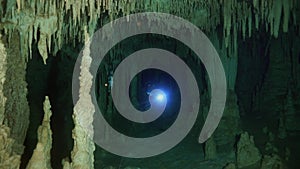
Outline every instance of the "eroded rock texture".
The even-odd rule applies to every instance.
[[[237,103],[237,98],[235,92],[231,91],[230,90],[227,94],[227,98],[226,105],[221,121],[214,135],[216,141],[219,146],[220,144],[223,148],[225,147],[232,150],[236,141],[236,137],[241,131],[240,120],[239,109]]]
[[[2,41],[2,36],[0,35],[0,68],[0,124],[2,124],[4,119],[5,105],[7,99],[4,95],[3,91],[5,79],[5,76],[7,68],[7,52],[5,48],[4,43]]]
[[[234,163],[230,163],[226,165],[223,169],[236,169],[236,165]]]
[[[237,153],[236,151],[237,165],[240,169],[241,168],[254,165],[259,163],[261,159],[261,155],[259,150],[258,149],[255,145],[253,136],[248,136],[250,135],[246,132],[240,135],[240,138],[237,144]]]
[[[94,106],[91,99],[90,94],[90,90],[92,86],[92,76],[89,70],[92,60],[89,54],[90,54],[89,48],[85,48],[87,49],[83,51],[82,63],[79,81],[80,79],[79,99],[76,104],[74,108],[73,120],[74,120],[75,127],[73,130],[74,148],[71,153],[71,157],[72,161],[70,164],[66,159],[63,162],[64,169],[87,169],[94,168],[94,154],[95,147],[94,143],[92,139],[94,136],[93,122]],[[86,38],[86,42],[88,42],[88,36],[87,34]],[[88,43],[85,45],[89,46]]]
[[[282,117],[280,129],[287,130],[298,130],[298,126],[294,119],[298,118],[293,111],[293,105],[300,105],[296,95],[300,92],[299,64],[296,64],[299,41],[289,41],[289,45],[284,45],[289,37],[282,37],[279,33],[291,31],[299,33],[298,0],[255,0],[251,1],[243,0],[174,0],[170,1],[154,0],[131,0],[127,1],[101,0],[0,0],[0,30],[4,32],[4,42],[0,44],[0,125],[4,124],[2,131],[5,145],[1,152],[0,159],[6,159],[12,157],[13,162],[18,157],[13,154],[21,154],[28,124],[29,111],[26,96],[27,92],[25,79],[26,61],[32,54],[32,44],[36,43],[40,54],[45,62],[49,54],[55,55],[65,44],[71,44],[75,46],[77,42],[85,42],[87,32],[91,35],[96,30],[98,21],[102,24],[115,18],[137,12],[150,11],[170,13],[187,19],[208,33],[214,32],[218,27],[221,31],[221,35],[213,34],[214,44],[221,44],[217,47],[224,63],[229,89],[227,106],[219,128],[214,137],[217,145],[227,145],[231,148],[235,140],[235,135],[239,133],[239,113],[235,88],[240,42],[255,35],[256,30],[264,30],[273,39],[270,43],[270,63],[263,86],[258,86],[263,89],[259,96],[262,100],[257,101],[258,107],[265,106],[261,111],[272,112],[269,116],[273,117],[281,113]],[[74,109],[74,117],[75,127],[73,131],[73,137],[75,143],[71,163],[64,161],[65,168],[93,168],[93,152],[95,148],[89,136],[93,133],[86,133],[86,127],[92,132],[92,126],[81,126],[92,123],[92,115],[83,114],[83,110],[93,112],[83,100],[88,100],[87,96],[90,86],[81,86],[83,92],[80,93],[80,98]],[[238,167],[251,165],[260,161],[260,154],[256,147],[252,138],[246,133],[241,135],[237,151]],[[42,156],[47,154],[51,143],[47,143],[47,147],[39,142],[33,159],[43,158],[44,162],[41,166],[47,167],[48,160]],[[89,71],[82,70],[81,80],[91,81]],[[287,102],[278,106],[273,106],[273,102],[279,101],[283,98],[287,98]],[[295,86],[293,91],[287,91],[291,84]],[[293,53],[291,57],[281,57],[289,54]],[[278,119],[273,119],[272,124],[277,123]],[[41,130],[41,134],[50,134]],[[85,64],[90,64],[88,57]],[[273,37],[280,38],[274,41]],[[287,75],[281,72],[289,72]],[[268,97],[263,97],[271,93]]]
[[[26,58],[22,57],[21,52],[19,49],[20,41],[20,37],[16,31],[12,34],[11,41],[14,45],[9,46],[6,42],[6,49],[7,53],[6,58],[6,66],[7,68],[5,74],[5,80],[3,84],[3,93],[6,98],[4,116],[4,124],[10,128],[11,132],[11,136],[15,141],[14,149],[18,154],[22,154],[23,150],[23,146],[22,146],[26,136],[26,133],[29,121],[29,108],[26,96],[27,96],[27,84],[25,79],[26,71]]]
[[[214,140],[214,138],[211,138],[205,142],[205,159],[208,160],[215,159],[217,157],[217,153],[216,144]]]
[[[10,137],[10,130],[7,126],[1,125],[0,126],[0,165],[0,169],[18,169],[20,164],[20,155],[16,154],[14,151],[14,144],[15,140]]]
[[[31,46],[34,41],[38,43],[39,52],[44,59],[48,58],[48,53],[56,54],[63,44],[71,43],[76,44],[76,38],[84,43],[84,26],[87,26],[89,34],[94,33],[98,18],[104,18],[107,13],[110,20],[138,11],[140,12],[145,11],[170,13],[188,19],[201,28],[209,32],[213,30],[219,25],[223,23],[223,36],[222,41],[229,50],[237,56],[238,38],[240,31],[243,38],[250,37],[256,29],[263,28],[275,37],[278,37],[281,28],[284,33],[289,30],[291,24],[299,25],[296,15],[297,0],[272,0],[268,1],[264,0],[245,1],[233,0],[214,0],[210,1],[204,0],[193,0],[187,1],[177,0],[173,1],[149,0],[145,0],[141,1],[137,0],[125,1],[101,0],[64,0],[66,1],[56,0],[47,1],[41,0],[18,0],[16,1],[9,1],[0,7],[0,18],[2,24],[0,28],[4,29],[5,33],[11,36],[13,30],[18,28],[21,38],[21,49],[24,51],[22,55],[26,57],[31,55]]]
[[[13,100],[10,98],[14,95],[18,95],[18,93],[12,93],[8,94],[5,90],[6,90],[7,81],[11,76],[7,75],[8,71],[7,66],[10,66],[8,60],[11,49],[7,49],[5,45],[4,40],[0,34],[0,169],[18,169],[20,164],[20,155],[22,152],[22,147],[20,143],[23,138],[16,135],[12,136],[11,129],[7,126],[10,125],[11,127],[11,123],[7,123],[7,114],[9,110],[11,114],[13,113],[11,109],[6,109],[6,107],[10,105],[8,102]],[[21,131],[20,125],[15,128],[14,132]],[[15,139],[20,139],[17,143]],[[18,110],[18,107],[14,108],[14,109]]]
[[[50,102],[48,97],[46,97],[44,103],[44,112],[45,112],[43,121],[41,126],[39,126],[38,131],[38,141],[37,145],[29,162],[26,169],[41,169],[39,168],[47,169],[51,169],[50,158],[50,152],[52,145],[52,132],[50,126],[50,118],[52,114],[51,110],[50,109],[51,107]]]
[[[261,169],[287,169],[286,165],[285,167],[284,165],[281,158],[278,155],[274,154],[272,155],[265,155],[262,160]]]

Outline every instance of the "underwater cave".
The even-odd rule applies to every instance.
[[[300,3],[296,0],[87,0],[0,0],[0,169],[174,169],[299,169],[300,139]]]

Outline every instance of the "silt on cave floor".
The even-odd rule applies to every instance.
[[[99,169],[201,169],[296,169],[300,168],[299,159],[300,147],[300,6],[298,0],[149,0],[64,0],[0,0],[0,155],[0,169],[61,169]],[[105,119],[116,131],[133,137],[144,138],[151,137],[164,132],[173,124],[178,116],[182,94],[176,80],[166,72],[156,69],[148,69],[138,73],[130,83],[129,98],[134,108],[142,112],[150,108],[149,95],[153,89],[161,88],[168,100],[164,113],[156,120],[148,124],[134,123],[123,117],[117,110],[112,99],[113,73],[126,57],[139,50],[150,48],[164,49],[177,55],[191,70],[197,82],[201,101],[196,122],[189,134],[177,145],[169,151],[153,157],[137,159],[117,156],[101,148],[90,139],[85,127],[91,127],[93,133],[98,128],[93,128],[93,116],[84,114],[85,111],[95,112],[90,107],[86,93],[78,92],[78,99],[73,104],[72,91],[72,81],[76,60],[84,46],[95,31],[117,18],[139,12],[162,12],[182,17],[202,30],[213,44],[221,59],[225,72],[227,83],[227,98],[224,113],[219,125],[212,137],[202,144],[198,142],[199,134],[205,121],[210,105],[211,91],[208,74],[202,62],[188,46],[177,39],[158,34],[142,34],[130,37],[116,44],[106,55],[99,67],[96,77],[90,77],[90,70],[83,66],[80,70],[80,85],[85,81],[86,86],[80,86],[79,91],[90,87],[95,79],[95,97]],[[81,64],[92,65],[92,60],[85,50],[85,59]],[[183,31],[189,32],[189,27],[180,27]],[[156,20],[149,20],[149,26]],[[104,134],[108,129],[103,129]],[[136,65],[128,68],[133,69]]]

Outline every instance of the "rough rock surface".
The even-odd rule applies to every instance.
[[[0,124],[2,124],[4,119],[5,105],[7,99],[4,95],[3,91],[3,87],[5,80],[5,76],[7,68],[6,57],[7,59],[7,53],[3,42],[2,41],[2,37],[0,33]]]
[[[13,149],[14,141],[11,137],[10,139],[10,130],[7,126],[1,125],[0,126],[0,165],[0,169],[18,169],[20,164],[20,159],[21,157],[15,153]]]
[[[91,99],[90,95],[90,91],[92,84],[92,76],[89,71],[90,66],[92,61],[92,59],[89,54],[90,54],[89,48],[83,51],[82,64],[80,72],[80,80],[79,99],[76,104],[74,108],[74,112],[73,117],[75,127],[73,130],[74,148],[71,153],[72,163],[70,163],[67,161],[63,161],[64,169],[89,169],[94,168],[94,154],[95,147],[94,143],[92,139],[94,135],[93,126],[93,120],[94,106]],[[85,36],[88,38],[88,35]],[[85,40],[88,42],[88,39]],[[90,44],[86,44],[87,46]]]
[[[226,106],[224,111],[223,116],[217,129],[214,135],[215,140],[218,146],[221,145],[227,148],[233,149],[235,141],[236,141],[236,137],[241,131],[240,124],[240,120],[239,109],[237,103],[237,99],[236,95],[233,91],[229,91],[227,95],[227,97]]]
[[[230,163],[226,165],[223,169],[236,169],[236,165],[234,163]]]
[[[16,31],[12,34],[11,41],[14,45],[7,46],[7,42],[4,43],[6,48],[7,53],[6,60],[6,66],[7,68],[5,74],[5,80],[3,86],[3,93],[6,98],[5,106],[4,121],[3,123],[10,128],[11,132],[11,136],[15,141],[14,150],[19,154],[23,154],[23,146],[22,146],[26,136],[26,132],[28,127],[29,121],[29,108],[27,100],[27,94],[26,71],[26,59],[22,55],[22,51],[19,50],[20,38],[19,33],[18,35]],[[7,37],[4,39],[7,40]]]
[[[286,168],[283,163],[281,159],[278,155],[274,154],[272,155],[265,155],[262,160],[261,169],[286,169]]]
[[[258,149],[255,145],[253,136],[248,136],[250,135],[246,132],[244,133],[242,133],[239,140],[237,144],[237,150],[236,154],[237,158],[237,165],[240,169],[241,168],[253,165],[259,163],[261,159],[261,155],[259,150]]]
[[[216,158],[217,156],[216,144],[212,136],[210,139],[205,142],[205,158],[206,160],[210,160]]]
[[[300,119],[300,115],[296,113],[294,102],[293,97],[292,99],[292,94],[291,90],[288,90],[288,92],[286,96],[284,109],[284,113],[282,119],[283,117],[283,123],[286,130],[291,131],[300,131],[300,125],[299,121]]]
[[[3,124],[3,123],[6,118],[5,114],[5,110],[7,102],[7,99],[5,91],[4,92],[6,82],[7,64],[7,50],[5,47],[5,45],[2,40],[2,36],[0,34],[0,169],[18,169],[20,164],[20,155],[15,150],[16,146],[21,147],[20,144],[17,144],[11,135],[11,131],[10,128]]]
[[[41,169],[39,168],[47,169],[51,169],[50,158],[50,152],[52,145],[52,132],[50,126],[50,118],[52,114],[51,110],[50,109],[51,107],[50,102],[48,97],[46,97],[44,103],[44,118],[41,126],[39,126],[38,131],[38,141],[37,145],[29,162],[26,169]]]
[[[188,1],[176,0],[170,2],[158,0],[145,0],[141,1],[135,0],[125,1],[103,0],[67,0],[63,1],[59,0],[46,1],[42,0],[31,1],[21,0],[15,0],[0,6],[0,19],[3,23],[0,27],[0,29],[4,29],[5,33],[11,34],[12,30],[17,29],[22,34],[21,47],[24,52],[24,56],[31,52],[31,46],[34,41],[38,43],[38,49],[43,58],[46,59],[50,51],[54,54],[66,43],[71,41],[75,45],[77,39],[84,42],[84,26],[87,26],[89,33],[93,33],[96,27],[97,21],[104,13],[109,15],[109,19],[112,20],[121,15],[127,15],[135,12],[137,8],[139,12],[148,11],[168,13],[190,19],[194,24],[207,31],[213,30],[223,22],[223,37],[226,48],[236,50],[238,45],[237,40],[240,33],[244,39],[252,36],[254,30],[265,26],[266,31],[275,37],[278,37],[280,30],[287,32],[294,21],[295,28],[298,23],[289,16],[294,16],[297,10],[296,5],[296,0],[290,0],[290,3],[283,3],[283,0],[257,1],[259,0],[251,1],[227,0],[226,3],[218,0],[205,1],[193,0]],[[52,39],[56,39],[55,44]]]

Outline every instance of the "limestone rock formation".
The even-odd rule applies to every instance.
[[[0,36],[0,68],[0,124],[2,124],[4,119],[5,105],[7,99],[4,95],[3,91],[5,79],[6,70],[7,70],[6,60],[7,54],[5,48],[5,47],[2,41],[2,37],[0,33]]]
[[[299,125],[300,116],[296,113],[294,105],[294,101],[293,99],[291,90],[288,90],[288,92],[286,96],[286,102],[285,100],[284,110],[283,121],[285,129],[289,131],[300,131],[300,123]]]
[[[272,155],[265,155],[262,160],[261,167],[261,169],[286,169],[286,168],[283,163],[281,159],[278,155],[274,154]]]
[[[253,136],[248,136],[250,135],[246,132],[240,135],[240,138],[237,144],[237,150],[236,154],[237,158],[237,165],[240,169],[241,168],[249,166],[254,165],[260,162],[261,158],[261,156],[260,152],[256,146],[255,145]]]
[[[90,34],[95,31],[98,19],[102,17],[104,13],[109,15],[111,21],[121,14],[126,15],[133,13],[137,8],[141,12],[146,11],[170,13],[184,18],[188,18],[199,27],[208,31],[214,30],[217,26],[223,23],[223,37],[226,48],[236,50],[238,45],[237,39],[240,31],[244,39],[252,36],[254,30],[264,26],[267,32],[277,38],[282,27],[283,32],[287,32],[292,22],[297,27],[297,23],[295,18],[297,0],[289,0],[285,4],[283,0],[257,1],[259,0],[251,1],[227,0],[226,3],[218,0],[205,1],[193,0],[188,1],[176,0],[170,2],[158,0],[147,0],[141,1],[135,0],[125,1],[101,0],[67,0],[63,1],[59,0],[47,1],[42,0],[32,1],[19,0],[15,1],[10,1],[0,8],[2,26],[0,26],[10,37],[13,29],[18,29],[22,36],[21,45],[25,57],[31,53],[31,46],[33,42],[37,42],[39,51],[44,60],[48,57],[48,53],[56,54],[57,51],[62,48],[62,45],[70,41],[75,45],[77,39],[84,43],[84,27],[86,25]],[[193,8],[182,8],[185,6],[189,7],[193,5]],[[52,39],[56,39],[55,44]],[[292,20],[290,16],[294,17]]]
[[[229,91],[227,95],[227,97],[226,106],[220,123],[215,133],[214,134],[215,142],[219,145],[232,149],[236,140],[236,135],[238,135],[241,131],[240,124],[240,120],[239,109],[237,103],[237,99],[236,95],[233,91]]]
[[[73,130],[74,148],[71,153],[72,163],[70,163],[67,161],[63,161],[63,165],[64,169],[89,169],[94,168],[94,154],[95,146],[93,140],[94,132],[92,123],[93,123],[94,106],[91,99],[90,94],[90,90],[92,86],[92,76],[89,70],[90,66],[92,62],[90,55],[89,47],[87,47],[83,52],[82,63],[80,74],[80,80],[79,99],[74,108],[74,112],[73,117],[75,127]],[[88,39],[89,35],[86,35],[86,45],[89,46]]]
[[[226,165],[223,169],[236,169],[236,165],[234,163],[230,163]]]
[[[270,43],[269,64],[265,75],[264,82],[258,95],[258,98],[260,98],[258,111],[263,112],[267,112],[262,115],[264,119],[267,119],[265,123],[272,132],[274,129],[278,129],[278,126],[274,126],[274,124],[278,124],[278,118],[280,114],[285,113],[285,107],[286,103],[284,103],[284,97],[285,99],[287,94],[287,90],[291,85],[292,74],[290,68],[293,67],[292,62],[289,57],[285,58],[281,56],[289,56],[291,52],[288,45],[283,45],[281,41],[285,41],[286,37],[282,35],[279,39],[275,39]],[[286,123],[281,125],[288,125],[285,120],[281,120]],[[274,104],[275,103],[281,103],[279,104]]]
[[[20,41],[20,37],[16,30],[11,35],[11,42],[15,45],[9,45],[8,42],[7,36],[1,38],[5,48],[4,56],[7,60],[2,63],[6,64],[6,71],[0,73],[5,73],[5,81],[2,81],[3,85],[3,89],[2,92],[6,99],[5,106],[4,119],[3,124],[10,128],[11,137],[15,140],[14,151],[19,154],[23,154],[23,143],[25,139],[28,126],[29,122],[29,108],[27,98],[27,84],[25,76],[26,74],[26,65],[27,67],[26,59],[22,55],[22,51],[19,50]],[[1,55],[1,59],[3,59]],[[0,115],[0,117],[4,115]]]
[[[205,151],[204,149],[205,154],[205,158],[206,160],[210,160],[216,158],[217,156],[216,144],[212,136],[210,139],[205,142]]]
[[[142,169],[138,167],[127,166],[129,167],[125,167],[124,169]]]
[[[93,140],[91,140],[90,136],[87,134],[85,129],[79,125],[79,124],[78,120],[74,120],[75,126],[74,130],[73,131],[74,144],[74,148],[72,152],[71,153],[72,163],[69,163],[69,161],[65,160],[62,161],[64,169],[90,169],[94,168],[94,157],[93,153],[95,149],[95,146]],[[74,115],[74,119],[79,118]]]
[[[0,164],[0,168],[17,168],[19,161],[19,156],[22,152],[22,144],[24,140],[28,124],[29,109],[26,97],[27,93],[25,76],[27,59],[32,55],[32,44],[37,44],[38,52],[42,56],[44,63],[50,54],[55,55],[64,45],[69,44],[75,45],[79,42],[86,42],[87,31],[90,35],[97,29],[97,24],[101,25],[122,15],[127,15],[132,13],[148,11],[170,13],[187,19],[206,32],[214,32],[218,28],[222,29],[216,39],[216,43],[222,44],[222,54],[229,85],[228,103],[219,127],[215,134],[214,141],[208,141],[206,147],[208,160],[214,156],[215,144],[224,146],[231,149],[236,136],[239,132],[239,108],[234,90],[236,78],[238,59],[238,48],[240,36],[244,39],[253,36],[255,30],[264,30],[273,37],[278,38],[281,32],[296,28],[299,33],[298,0],[181,0],[174,0],[170,1],[162,0],[58,0],[0,0],[0,30],[5,36],[5,42],[0,41]],[[93,168],[93,153],[95,146],[91,138],[93,134],[92,121],[94,111],[91,107],[89,97],[91,82],[85,86],[81,86],[79,99],[74,108],[74,117],[75,127],[73,131],[74,147],[72,154],[72,162],[63,161],[65,169],[78,168]],[[270,66],[265,81],[265,93],[262,93],[262,106],[266,103],[272,104],[286,94],[287,85],[293,73],[295,80],[299,75],[300,66],[291,65],[288,53],[294,53],[288,50],[282,52],[282,38],[271,46]],[[39,131],[40,137],[29,168],[41,167],[49,168],[49,150],[51,146],[51,140],[44,139],[51,137],[49,126],[44,123]],[[254,144],[253,138],[246,133],[241,135],[237,148],[237,162],[239,167],[251,165],[260,161],[261,156]],[[280,137],[284,138],[287,131],[296,130],[300,128],[293,109],[292,96],[289,92],[287,100],[285,117],[280,120]],[[87,69],[91,63],[91,58],[84,58],[82,67],[80,81],[92,82],[92,78]],[[274,112],[270,117],[277,117],[280,107],[271,105],[263,112]],[[274,157],[264,157],[266,163],[262,166],[268,167],[269,162],[276,161]],[[263,97],[264,95],[271,93],[271,97]],[[287,75],[281,72],[290,72]],[[287,54],[288,57],[281,57]],[[273,90],[277,91],[276,96]],[[299,41],[294,43],[298,45]]]
[[[278,153],[278,148],[271,142],[267,142],[265,146],[265,151],[268,153]]]
[[[5,114],[7,102],[7,94],[4,89],[5,89],[6,82],[7,64],[7,50],[5,47],[5,45],[2,40],[2,36],[0,34],[0,169],[18,169],[20,164],[20,154],[22,150],[22,146],[15,141],[11,134],[11,130],[8,126],[3,124],[4,120],[6,120],[6,116]],[[18,148],[18,150],[15,149]]]
[[[278,133],[278,138],[283,139],[285,139],[287,137],[287,133],[285,123],[283,118],[281,116],[279,120]]]
[[[37,145],[29,162],[26,169],[41,169],[39,168],[47,169],[51,169],[50,158],[50,152],[52,145],[52,132],[50,126],[50,118],[52,114],[51,110],[50,109],[51,107],[50,102],[48,97],[46,97],[44,103],[44,118],[41,126],[39,126],[38,131],[38,141]]]
[[[1,125],[0,126],[0,169],[18,169],[20,164],[20,159],[21,157],[15,153],[13,149],[14,141],[11,137],[10,139],[10,130],[7,126]]]

